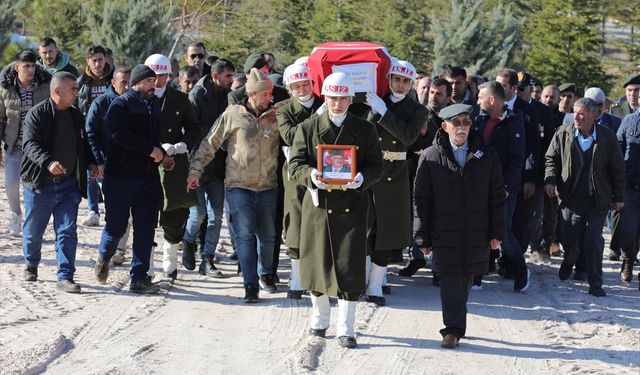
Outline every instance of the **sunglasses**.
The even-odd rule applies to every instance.
[[[203,54],[192,54],[189,56],[192,60],[193,59],[197,58],[204,59],[205,55]]]

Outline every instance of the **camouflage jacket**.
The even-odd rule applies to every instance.
[[[244,105],[230,105],[217,120],[201,143],[191,161],[189,173],[200,176],[205,166],[213,160],[216,152],[226,140],[227,142],[227,150],[225,187],[230,188],[236,187],[256,191],[262,191],[277,188],[277,175],[279,144],[278,124],[274,107],[257,116]]]

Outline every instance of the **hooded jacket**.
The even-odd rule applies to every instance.
[[[87,114],[91,104],[91,88],[94,86],[100,86],[104,85],[109,86],[113,75],[114,68],[106,63],[104,69],[105,74],[101,77],[95,77],[92,75],[88,66],[85,69],[85,73],[80,76],[77,81],[78,85],[78,107],[85,116]]]
[[[52,68],[46,65],[42,60],[43,59],[38,59],[38,64],[41,66],[51,74],[53,74],[59,71],[64,71],[73,74],[76,78],[80,76],[79,72],[75,66],[71,64],[69,56],[65,53],[61,51],[58,51],[56,63],[56,66]]]
[[[18,137],[21,124],[20,106],[21,102],[17,84],[17,71],[14,69],[15,63],[11,63],[4,68],[0,73],[0,140],[4,142],[6,151],[10,153],[12,152]],[[34,78],[35,84],[33,96],[33,106],[49,98],[51,75],[42,67],[37,64]]]

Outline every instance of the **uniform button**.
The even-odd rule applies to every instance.
[[[180,113],[178,110],[176,113],[176,116],[179,116],[180,114]]]
[[[388,176],[387,181],[391,181],[392,180],[390,176],[389,178]]]
[[[383,138],[379,137],[379,141],[382,141],[382,139]]]
[[[345,210],[346,213],[349,213],[350,211],[349,207],[348,209],[347,207]]]
[[[333,189],[327,189],[326,191],[330,193],[332,190]]]
[[[169,127],[168,132],[171,133],[172,131],[171,127],[170,129]]]
[[[397,142],[398,141],[394,140],[393,139],[392,144],[396,144]]]
[[[331,211],[333,210],[329,209],[326,211],[330,214],[333,212]]]

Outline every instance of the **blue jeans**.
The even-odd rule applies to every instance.
[[[150,257],[152,249],[156,226],[158,222],[159,204],[162,195],[159,175],[143,178],[127,178],[105,177],[103,183],[103,190],[105,202],[105,225],[99,246],[99,252],[102,259],[109,261],[114,254],[119,242],[126,230],[130,214],[132,218],[133,238],[132,249],[131,278],[132,282],[145,280],[150,264]]]
[[[4,160],[5,166],[5,191],[11,212],[20,215],[22,212],[20,204],[20,195],[19,191],[20,185],[20,165],[22,152],[14,147],[13,152],[5,154]]]
[[[195,243],[203,220],[206,212],[208,219],[205,237],[204,253],[213,257],[219,240],[222,223],[224,195],[224,182],[211,181],[202,185],[196,189],[199,204],[190,208],[183,239],[190,243]]]
[[[236,253],[235,236],[235,232],[232,225],[231,226],[232,221],[231,214],[230,216],[230,211],[227,199],[225,199],[224,202],[224,208],[226,220],[230,236],[230,240],[234,253]]]
[[[99,179],[91,176],[91,172],[88,170],[87,177],[87,196],[88,210],[99,214],[99,207],[100,187],[98,183]]]
[[[26,266],[37,267],[41,259],[42,238],[50,218],[53,214],[53,224],[56,235],[55,241],[56,261],[58,266],[57,279],[73,279],[75,271],[75,261],[77,245],[77,220],[78,208],[81,201],[81,196],[77,180],[73,176],[58,182],[46,181],[42,187],[42,191],[37,193],[25,187],[23,191],[25,207],[25,218],[23,230],[23,250]]]
[[[232,225],[235,231],[236,248],[244,279],[244,286],[258,285],[258,275],[265,276],[272,274],[274,245],[276,237],[276,215],[277,189],[274,189],[258,192],[240,188],[230,188],[225,191],[232,218]]]
[[[506,201],[506,208],[505,212],[506,216],[506,225],[505,240],[501,243],[502,255],[508,268],[517,273],[526,273],[527,267],[519,244],[512,229],[512,224],[517,202],[518,193],[510,194]]]

